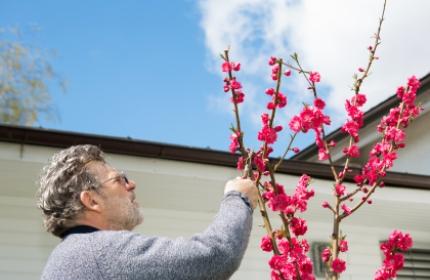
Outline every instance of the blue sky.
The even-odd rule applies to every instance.
[[[315,16],[315,10],[322,11],[317,1],[217,1],[213,0],[187,1],[46,1],[10,1],[0,0],[0,27],[18,27],[24,31],[23,40],[27,43],[43,49],[54,50],[58,53],[51,61],[55,69],[68,83],[67,92],[63,95],[56,86],[52,87],[53,105],[59,116],[57,121],[41,120],[39,125],[47,128],[132,138],[191,146],[206,147],[222,150],[228,149],[229,125],[233,120],[228,101],[222,91],[222,78],[218,72],[219,61],[216,56],[225,46],[231,46],[234,54],[243,63],[243,80],[249,103],[244,109],[244,124],[248,142],[255,147],[257,143],[254,136],[259,129],[258,118],[266,102],[263,91],[268,85],[269,69],[261,70],[268,55],[274,54],[286,57],[294,51],[304,54],[307,65],[315,65],[317,70],[327,70],[328,74],[341,72],[349,78],[358,66],[357,61],[366,62],[365,52],[350,55],[352,62],[350,68],[331,69],[324,59],[327,50],[333,51],[333,45],[339,45],[345,49],[334,49],[339,55],[350,52],[348,46],[334,42],[318,45],[308,43],[311,37],[325,43],[327,37],[343,42],[349,41],[337,35],[340,31],[335,29],[340,23],[335,21],[316,36],[305,36],[308,29],[322,25],[320,21],[331,22],[321,15]],[[376,5],[368,4],[360,6],[366,14],[365,23],[357,24],[348,13],[356,10],[358,6],[344,4],[340,1],[328,1],[326,9],[332,12],[331,4],[339,8],[339,14],[346,14],[345,18],[352,18],[350,23],[343,22],[356,28],[358,33],[357,50],[363,50],[370,43],[369,38],[375,28],[381,2]],[[335,120],[340,119],[339,104],[330,103],[340,98],[335,93],[347,88],[351,80],[342,83],[339,90],[338,78],[326,78],[322,92],[328,99]],[[299,89],[302,85],[296,78],[286,87],[292,108],[279,119],[285,127],[286,121],[297,109],[306,90]],[[429,71],[422,62],[414,68],[402,67],[404,72],[396,73],[394,82],[398,83],[412,71],[419,76]],[[392,23],[393,27],[407,11],[398,4],[393,4]],[[388,97],[392,92],[384,92],[371,99],[369,107]],[[417,16],[411,10],[410,15],[420,27],[427,16]],[[417,60],[428,54],[425,49],[412,49]],[[311,138],[302,137],[296,145],[302,147],[310,143]],[[398,32],[390,31],[389,25],[387,34],[394,38],[403,36]],[[41,29],[36,33],[26,32],[35,24]],[[387,57],[399,57],[397,51],[386,51]],[[389,82],[393,82],[393,74],[388,72],[386,76]],[[304,18],[303,22],[282,19]],[[380,69],[391,69],[393,65],[387,64]],[[285,11],[280,17],[274,12]],[[396,15],[395,10],[402,11],[402,15]],[[419,29],[414,36],[421,37]],[[395,88],[398,84],[392,84],[390,88]]]

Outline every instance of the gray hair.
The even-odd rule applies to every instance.
[[[97,146],[91,145],[77,145],[61,151],[55,154],[43,169],[40,178],[40,186],[38,192],[38,207],[43,210],[44,220],[44,225],[47,231],[59,237],[66,230],[73,225],[74,220],[84,207],[80,200],[80,193],[85,190],[95,190],[99,188],[100,184],[96,177],[87,169],[87,164],[91,162],[100,162],[105,163],[103,153]]]

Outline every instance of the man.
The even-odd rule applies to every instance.
[[[183,238],[171,239],[156,237],[150,237],[130,232],[133,228],[142,222],[143,218],[135,198],[136,183],[105,162],[101,149],[91,145],[81,145],[71,147],[54,155],[47,166],[43,169],[40,180],[39,205],[44,215],[44,223],[47,231],[61,238],[62,242],[56,247],[49,258],[42,275],[42,279],[47,280],[59,279],[63,280],[98,279],[228,279],[238,267],[246,249],[252,224],[252,212],[257,202],[257,191],[254,183],[248,179],[237,179],[227,182],[219,211],[211,225],[203,232],[195,235],[188,239]]]

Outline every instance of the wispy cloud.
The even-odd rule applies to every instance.
[[[267,59],[271,54],[286,57],[293,52],[298,52],[303,59],[303,64],[321,72],[324,85],[329,89],[326,93],[328,105],[331,111],[338,114],[334,119],[340,119],[343,109],[343,100],[351,94],[352,74],[367,63],[367,47],[372,41],[371,36],[376,30],[383,1],[367,0],[356,1],[330,0],[321,1],[317,0],[199,0],[199,6],[201,13],[201,26],[204,32],[212,69],[218,69],[220,52],[227,46],[231,46],[233,56],[243,64],[243,73],[248,81],[252,81],[254,89],[262,90],[265,85],[257,86],[266,82],[268,76]],[[430,68],[429,62],[430,54],[428,31],[430,20],[426,12],[430,9],[430,1],[422,0],[391,0],[388,4],[382,35],[382,43],[379,54],[381,58],[376,64],[370,77],[363,87],[363,92],[368,94],[368,101],[367,109],[393,94],[396,87],[410,75],[415,74],[420,77],[429,72]],[[299,94],[306,91],[303,82],[292,80],[288,86],[288,90]],[[254,98],[253,107],[263,108],[258,98]],[[301,103],[290,95],[290,105]]]

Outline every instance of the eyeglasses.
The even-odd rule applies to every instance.
[[[126,174],[122,171],[119,174],[111,178],[109,178],[102,182],[101,185],[102,185],[110,181],[114,180],[120,183],[120,184],[125,186],[129,184],[130,182]]]

